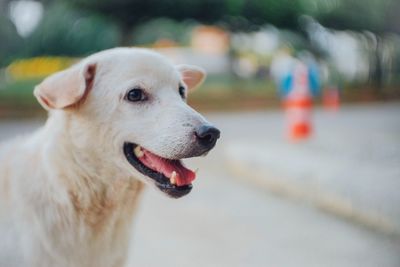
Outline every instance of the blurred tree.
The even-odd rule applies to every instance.
[[[91,53],[112,47],[117,44],[117,30],[115,26],[104,18],[98,16],[86,14],[72,10],[63,4],[50,4],[46,9],[41,21],[33,33],[26,38],[26,42],[30,44],[22,50],[22,56],[28,57],[42,55],[55,55],[78,56]]]
[[[186,45],[190,43],[191,37],[191,31],[197,24],[193,22],[189,22],[185,23],[176,21],[168,18],[156,18],[145,23],[139,26],[133,33],[135,37],[135,45],[146,45],[155,43],[161,39],[165,39],[177,43]]]
[[[4,0],[0,2],[0,66],[8,64],[15,56],[18,52],[22,46],[23,40],[18,34],[15,25],[11,21],[7,13],[10,0]]]
[[[341,30],[370,31],[378,34],[389,31],[396,31],[400,34],[400,27],[398,15],[400,4],[399,0],[338,0],[334,1],[316,0],[316,8],[313,14],[316,19],[322,24],[328,27]]]
[[[280,1],[270,0],[259,1],[255,0],[222,0],[218,1],[212,0],[165,0],[161,1],[157,0],[68,0],[61,0],[72,4],[77,7],[97,12],[110,17],[117,21],[121,31],[121,45],[127,45],[131,44],[131,33],[133,28],[145,22],[155,18],[166,17],[179,21],[190,19],[203,23],[220,23],[231,31],[246,30],[252,30],[257,29],[255,25],[262,25],[266,23],[270,23],[282,28],[296,28],[298,15],[304,13],[304,6],[301,1],[283,0]]]
[[[320,23],[326,27],[339,30],[349,30],[361,32],[365,35],[365,39],[369,48],[370,54],[370,80],[378,91],[383,85],[383,59],[386,35],[390,32],[400,33],[400,19],[399,15],[400,9],[400,1],[396,0],[338,0],[334,1],[318,0],[314,1],[315,8],[312,14]]]

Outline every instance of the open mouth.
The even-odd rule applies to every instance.
[[[152,179],[157,187],[171,197],[178,198],[188,194],[192,188],[192,182],[196,176],[195,172],[191,171],[182,164],[181,160],[174,160],[163,158],[134,143],[125,143],[123,147],[124,153],[129,163],[137,170],[144,175]]]

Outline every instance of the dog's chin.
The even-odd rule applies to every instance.
[[[195,173],[184,166],[180,160],[172,160],[161,157],[149,151],[135,143],[125,142],[123,146],[123,152],[128,162],[139,172],[151,180],[159,190],[163,192],[170,197],[175,198],[179,198],[184,196],[191,192],[193,186],[191,182],[195,179]]]

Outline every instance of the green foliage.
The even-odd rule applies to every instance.
[[[63,5],[51,5],[46,11],[41,22],[35,31],[26,39],[27,45],[21,56],[29,57],[43,55],[55,55],[78,56],[91,53],[112,47],[116,45],[118,35],[116,25],[99,16],[84,14],[72,10]]]
[[[158,18],[145,23],[136,29],[133,33],[133,37],[136,45],[146,45],[151,44],[155,42],[160,39],[169,39],[181,44],[188,44],[190,40],[190,29],[196,24],[191,22],[181,23],[177,22],[173,20],[166,18]]]
[[[120,24],[125,25],[133,26],[157,17],[168,17],[177,20],[183,20],[189,18],[196,19],[205,22],[212,22],[218,19],[226,10],[226,3],[229,1],[201,0],[193,0],[189,1],[183,0],[165,0],[161,1],[157,0],[145,0],[147,1],[138,0],[71,0],[70,3],[78,7],[96,11],[117,20]]]
[[[0,107],[8,107],[12,108],[16,106],[25,105],[34,106],[37,102],[33,95],[33,90],[34,86],[40,82],[40,80],[36,79],[34,80],[30,80],[18,81],[6,83],[0,83]]]
[[[7,17],[0,14],[0,66],[5,65],[15,58],[16,53],[21,49],[23,42],[22,38],[18,34],[15,27],[12,23]]]
[[[130,26],[134,26],[157,17],[167,17],[179,21],[189,19],[193,19],[203,23],[223,23],[233,30],[251,29],[249,25],[270,23],[280,27],[289,28],[293,28],[297,27],[297,17],[305,12],[302,1],[284,0],[265,0],[261,1],[253,0],[222,0],[218,1],[214,0],[164,0],[162,1],[156,0],[72,0],[68,2],[77,7],[83,8],[97,12],[115,19],[121,25],[125,27]]]
[[[390,30],[396,30],[400,32],[397,18],[400,6],[398,0],[338,0],[334,1],[320,0],[314,0],[315,9],[314,16],[323,25],[330,28],[342,30],[350,30],[361,31],[368,30],[378,34]]]
[[[241,15],[249,19],[253,23],[258,24],[262,24],[269,23],[281,28],[296,29],[298,23],[297,21],[299,16],[303,14],[305,11],[300,1],[286,0],[274,1],[276,0],[266,0],[262,1],[246,1],[241,13]]]

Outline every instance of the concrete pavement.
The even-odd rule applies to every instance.
[[[220,162],[222,151],[216,150],[206,158],[188,162],[189,167],[200,167],[199,176],[192,193],[185,198],[178,200],[168,199],[149,187],[144,197],[134,229],[130,266],[162,267],[224,267],[263,267],[268,266],[297,267],[330,266],[334,267],[383,266],[398,266],[400,262],[400,242],[332,216],[306,205],[273,195],[249,181],[235,179]]]
[[[225,156],[228,162],[228,167],[241,178],[263,184],[270,189],[314,204],[337,214],[365,225],[390,234],[400,234],[400,194],[400,105],[396,104],[353,106],[344,107],[340,112],[334,113],[316,110],[314,118],[315,135],[306,142],[294,144],[287,141],[283,135],[283,113],[277,112],[252,114],[250,119],[243,115],[236,115],[236,121],[243,121],[246,125],[226,125],[228,132],[239,128],[242,135],[230,138],[225,146]]]

